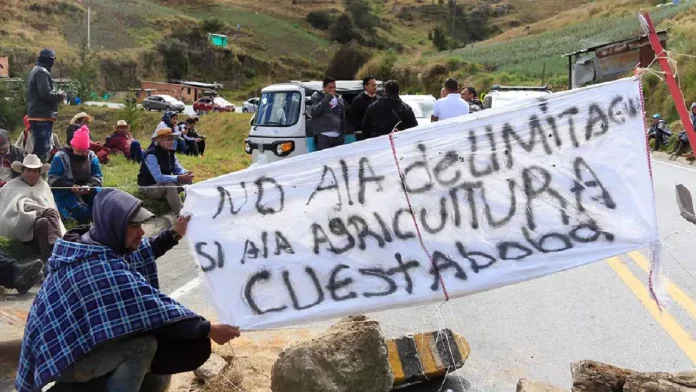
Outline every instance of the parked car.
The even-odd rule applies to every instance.
[[[249,99],[243,103],[242,112],[245,113],[253,113],[257,112],[258,107],[260,98],[256,97],[257,98],[253,98]]]
[[[152,110],[161,111],[175,111],[180,113],[185,110],[185,105],[184,103],[169,95],[151,95],[144,100],[142,104],[143,109],[148,111]]]
[[[233,112],[237,111],[235,105],[225,99],[221,97],[217,97],[213,98],[213,105],[214,103],[213,111],[220,112]]]
[[[525,86],[504,86],[494,85],[492,89],[486,96],[483,103],[485,109],[501,107],[510,107],[522,102],[537,98],[545,97],[553,92],[546,86],[535,87]]]
[[[213,112],[234,112],[236,109],[235,105],[229,102],[221,97],[204,97],[196,101],[193,106],[193,110],[199,115],[204,113]]]
[[[433,112],[436,101],[435,97],[431,95],[401,95],[400,98],[404,102],[410,106],[414,113],[419,126],[422,125],[431,123],[431,116]]]

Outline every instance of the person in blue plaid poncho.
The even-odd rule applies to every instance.
[[[154,215],[142,207],[141,201],[122,191],[105,188],[94,200],[94,224],[73,229],[55,243],[53,253],[48,262],[50,271],[30,310],[24,337],[16,380],[17,392],[36,392],[51,381],[57,382],[50,391],[160,392],[167,385],[171,374],[194,370],[206,362],[211,352],[211,339],[221,345],[239,336],[239,328],[226,325],[214,325],[159,291],[156,260],[177,244],[186,232],[189,218],[179,218],[175,226],[150,239],[145,239],[141,224]]]

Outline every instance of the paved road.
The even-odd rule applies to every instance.
[[[123,107],[123,104],[118,103],[106,102],[89,101],[84,104],[88,106],[106,106],[113,109],[119,109]],[[185,107],[184,114],[189,115],[194,115],[195,113],[192,105],[186,105]],[[241,106],[237,106],[237,110],[233,113],[242,113]]]
[[[689,256],[696,253],[696,227],[680,218],[675,202],[674,183],[681,183],[696,191],[696,169],[655,160],[653,165],[659,229],[665,244],[662,254],[665,273],[674,284],[668,292],[672,304],[661,314],[647,297],[647,274],[641,267],[645,251],[622,256],[611,261],[603,261],[543,278],[452,301],[441,308],[441,318],[427,319],[437,306],[433,305],[381,312],[371,315],[384,323],[387,335],[436,329],[446,326],[461,333],[471,345],[472,353],[464,368],[447,378],[444,390],[493,392],[513,390],[519,378],[527,377],[567,388],[571,385],[569,364],[577,360],[592,359],[644,371],[679,371],[692,369],[696,363],[696,303],[692,300],[696,295],[696,259]],[[187,244],[182,244],[159,261],[162,289],[196,311],[214,317],[215,311],[209,303],[199,270],[192,258]],[[407,389],[408,392],[437,392],[441,385],[440,381]],[[2,304],[28,309],[32,299],[26,297]],[[670,253],[678,258],[678,262],[670,257]]]
[[[696,259],[688,256],[696,253],[696,227],[681,218],[675,203],[674,183],[679,182],[696,191],[696,169],[654,159],[653,169],[660,235],[665,244],[662,254],[665,273],[683,293],[681,297],[671,290],[670,307],[660,316],[654,304],[647,297],[647,273],[641,268],[647,251],[624,255],[612,261],[603,261],[543,278],[452,301],[440,310],[441,319],[426,320],[438,305],[433,305],[382,312],[371,315],[384,323],[386,335],[437,329],[443,325],[460,332],[471,345],[472,353],[464,368],[446,380],[445,390],[493,392],[513,390],[519,378],[526,377],[569,388],[571,384],[569,364],[576,360],[592,359],[644,371],[679,371],[692,369],[696,363],[696,346],[692,338],[696,333],[696,303],[690,298],[696,298],[696,279],[690,273],[696,274]],[[174,268],[167,274],[176,274],[169,287],[185,287],[176,294],[180,300],[199,311],[214,313],[198,280],[188,284],[195,269],[191,261],[169,262]],[[442,381],[410,389],[409,392],[438,391]],[[667,252],[678,258],[680,266]]]

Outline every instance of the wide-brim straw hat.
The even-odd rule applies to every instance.
[[[11,169],[20,174],[24,168],[35,169],[41,169],[42,174],[46,173],[50,169],[50,164],[43,164],[36,154],[29,154],[24,158],[23,162],[17,161],[11,163]]]
[[[181,135],[179,134],[181,133],[175,132],[170,128],[166,127],[164,128],[160,128],[160,129],[156,131],[155,139],[158,139],[162,137],[171,136],[177,137]]]
[[[93,117],[85,112],[80,112],[73,117],[70,122],[72,124],[76,124],[78,120],[82,119],[83,118],[88,118],[91,123],[94,119]]]

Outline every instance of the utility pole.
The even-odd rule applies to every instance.
[[[454,42],[455,38],[455,31],[456,13],[457,9],[456,0],[453,0],[452,15],[452,30],[451,35],[452,43]]]
[[[88,49],[92,48],[91,47],[91,22],[90,20],[91,8],[88,7],[87,18],[87,41]]]

